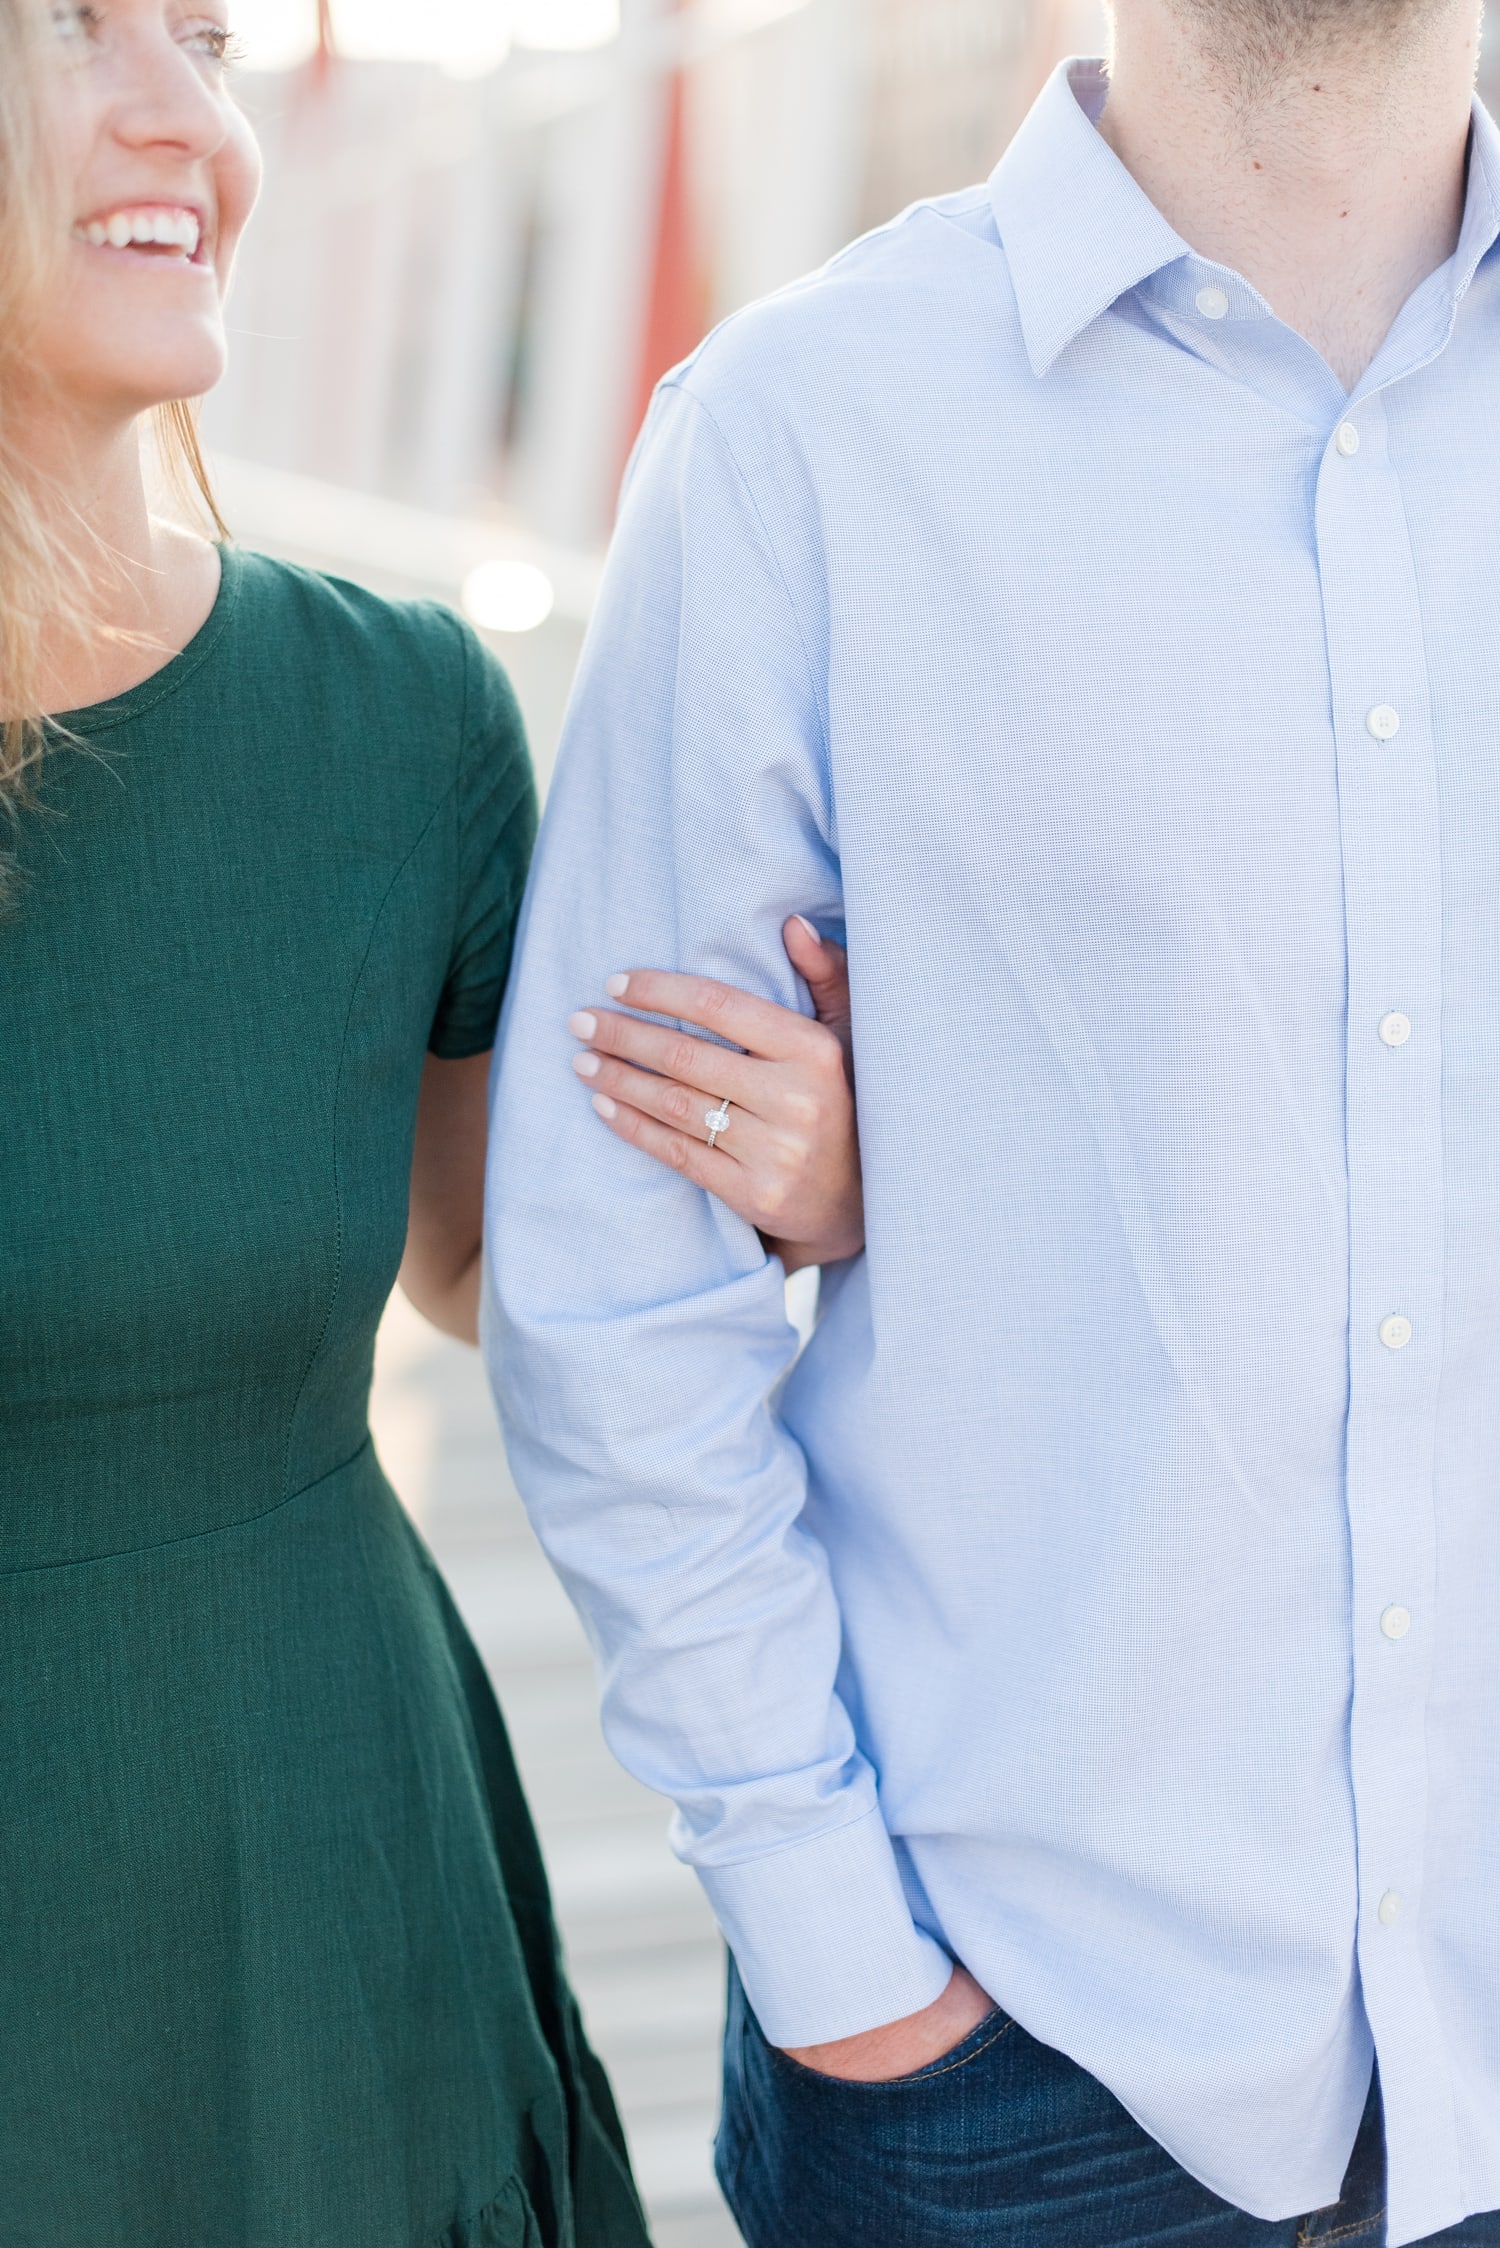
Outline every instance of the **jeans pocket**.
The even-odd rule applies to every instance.
[[[726,2073],[726,2116],[734,2125],[721,2136],[718,2173],[748,2248],[912,2248],[949,2248],[971,2236],[975,2162],[1007,2127],[1007,2116],[1026,2095],[1030,2041],[1006,2013],[996,2008],[958,2043],[919,2070],[867,2084],[820,2073],[768,2043],[736,1986],[731,1990],[733,2066]]]
[[[1013,2018],[995,2006],[959,2043],[918,2070],[890,2079],[864,2080],[835,2076],[809,2067],[781,2049],[766,2044],[773,2063],[807,2083],[857,2096],[896,2093],[915,2089],[964,2068],[980,2058],[1013,2027]]]

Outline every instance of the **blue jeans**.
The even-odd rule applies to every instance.
[[[1384,2242],[1384,2156],[1379,2088],[1374,2083],[1338,2203],[1299,2218],[1267,2223],[1234,2208],[1192,2178],[1130,2116],[1098,2080],[997,2010],[950,2053],[915,2075],[882,2085],[849,2084],[815,2074],[768,2045],[731,1968],[723,2114],[715,2155],[720,2183],[749,2248],[1124,2248],[1310,2248],[1319,2243]],[[1433,2238],[1445,2248],[1500,2248],[1500,2213],[1476,2217]]]

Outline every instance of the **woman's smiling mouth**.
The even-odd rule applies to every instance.
[[[73,236],[95,248],[142,252],[197,264],[204,230],[199,212],[187,206],[160,204],[122,205],[74,224]]]

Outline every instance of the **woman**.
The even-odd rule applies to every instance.
[[[610,2096],[563,1980],[536,1843],[481,1664],[371,1454],[365,1417],[374,1330],[398,1268],[417,1305],[455,1332],[474,1332],[485,1073],[533,826],[532,789],[514,705],[500,669],[446,610],[390,604],[152,520],[140,474],[141,416],[204,392],[222,370],[222,289],[257,186],[255,146],[223,83],[228,25],[197,0],[0,1],[0,790],[9,822],[0,999],[0,2239],[45,2248],[507,2248],[513,2243],[639,2248],[645,2237]],[[782,1058],[757,1071],[748,1170],[715,1150],[712,1184],[750,1218],[776,1210],[791,1263],[858,1236],[851,1104],[829,1031],[759,1008]],[[708,1158],[683,1090],[634,1070],[628,1031],[593,1073],[614,1127],[680,1164]],[[839,963],[800,928],[788,942],[836,1007]],[[166,437],[192,466],[191,421],[177,408]]]

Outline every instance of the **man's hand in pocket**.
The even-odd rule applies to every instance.
[[[917,2013],[855,2036],[805,2048],[787,2048],[788,2056],[814,2072],[849,2081],[873,2083],[891,2081],[921,2070],[955,2049],[994,2009],[994,2002],[962,1966],[955,1966],[949,1985],[934,2003]]]

